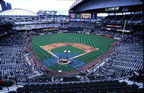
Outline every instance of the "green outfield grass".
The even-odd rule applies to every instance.
[[[32,42],[32,48],[39,58],[41,60],[43,60],[48,59],[52,57],[47,51],[43,50],[40,46],[43,46],[56,43],[64,43],[68,42],[75,43],[80,43],[85,44],[91,46],[95,48],[99,48],[99,50],[94,51],[87,54],[79,57],[77,58],[75,58],[85,63],[86,64],[94,60],[98,57],[107,52],[111,46],[112,42],[116,41],[114,40],[113,39],[100,36],[90,35],[83,34],[67,33],[61,33],[59,34],[55,34],[39,36],[32,37],[33,41]],[[76,48],[72,46],[63,46],[65,47],[61,47],[53,49],[52,52],[56,52],[60,53],[64,51],[65,50],[71,50],[71,54],[72,53],[82,54],[84,51],[80,49]],[[64,71],[68,71],[73,70],[75,69],[71,67],[58,64],[56,64],[56,65],[48,67],[49,68],[56,71],[56,70],[61,68]]]

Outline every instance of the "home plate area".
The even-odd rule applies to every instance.
[[[76,54],[68,53],[70,54],[64,53],[54,53],[55,55],[59,57],[59,59],[55,57],[49,58],[51,59],[42,60],[42,63],[48,68],[52,70],[58,71],[58,69],[51,69],[58,66],[59,65],[61,65],[63,69],[64,66],[64,68],[68,68],[69,67],[74,69],[78,69],[84,66],[86,63],[83,62],[78,60],[79,59],[68,59],[78,55],[80,54]],[[60,63],[59,60],[62,59],[68,60],[68,62],[66,63]],[[60,68],[59,70],[61,70]]]

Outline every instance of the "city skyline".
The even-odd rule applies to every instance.
[[[74,3],[75,0],[5,0],[3,1],[11,3],[13,9],[16,8],[20,8],[30,10],[36,13],[37,12],[40,10],[55,10],[59,12],[56,14],[68,15],[68,11],[73,3]],[[1,11],[1,6],[0,9]]]

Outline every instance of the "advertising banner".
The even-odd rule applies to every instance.
[[[76,21],[81,21],[81,19],[76,19]]]
[[[93,11],[91,18],[93,19],[97,19],[97,14],[94,12]]]
[[[81,17],[80,13],[79,15],[78,13],[76,16],[76,19],[80,19]]]
[[[91,14],[89,13],[82,13],[81,15],[81,19],[91,19]]]
[[[70,18],[73,19],[77,18],[76,17],[76,14],[70,14]]]

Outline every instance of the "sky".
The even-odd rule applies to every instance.
[[[56,14],[61,14],[68,15],[68,10],[69,10],[71,5],[76,1],[74,0],[5,0],[3,1],[10,2],[12,6],[12,8],[20,8],[30,10],[36,13],[37,11],[42,10],[55,10],[59,12]],[[1,6],[0,9],[1,11]]]

